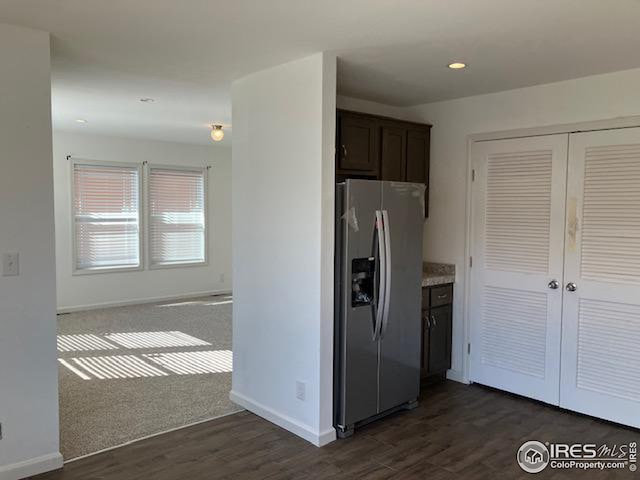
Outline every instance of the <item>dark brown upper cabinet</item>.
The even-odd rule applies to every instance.
[[[407,130],[406,151],[407,151],[406,160],[406,179],[408,182],[425,183],[429,176],[430,139],[430,130]]]
[[[392,181],[405,181],[424,184],[427,188],[425,196],[425,217],[428,213],[430,134],[431,125],[410,122],[384,117],[342,110],[337,110],[336,158],[336,181],[342,181],[348,178],[363,178]]]
[[[427,186],[427,190],[425,194],[425,212],[428,212],[429,186],[430,150],[430,129],[417,130],[407,129],[406,182],[423,183]]]
[[[404,181],[406,174],[407,139],[406,130],[402,128],[383,126],[381,130],[381,178],[385,180],[396,181]]]
[[[377,176],[379,169],[379,132],[375,121],[370,118],[354,114],[343,114],[338,117],[339,130],[338,143],[336,147],[337,165],[337,170],[353,173],[357,175],[364,175]]]

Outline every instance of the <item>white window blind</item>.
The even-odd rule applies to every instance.
[[[150,166],[148,178],[149,206],[149,248],[151,265],[168,265],[205,262],[205,170],[183,170]]]
[[[75,270],[92,270],[122,268],[134,268],[140,266],[139,189],[139,168],[134,166],[98,165],[74,163],[73,168],[74,187],[73,192],[73,210],[75,226]]]

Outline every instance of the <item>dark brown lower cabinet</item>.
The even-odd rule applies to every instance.
[[[453,285],[440,286],[423,288],[422,326],[423,330],[422,341],[422,354],[421,377],[425,378],[437,375],[444,375],[451,366],[452,320],[452,307],[453,289]]]

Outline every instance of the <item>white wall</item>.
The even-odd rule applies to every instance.
[[[333,285],[334,161],[336,58],[325,53],[312,56],[250,75],[233,83],[232,92],[234,136],[233,147],[233,343],[234,363],[232,400],[320,446],[336,438],[332,420],[333,319]],[[296,380],[306,383],[306,400],[296,399]]]
[[[56,342],[53,185],[52,174],[50,93],[50,43],[48,33],[0,24],[0,137],[0,252],[18,252],[20,256],[20,275],[15,277],[0,277],[0,419],[3,437],[0,441],[0,480],[14,479],[61,466],[62,458],[59,453]]]
[[[341,109],[383,116],[409,121],[419,121],[419,114],[408,108],[389,105],[342,95],[337,95],[337,107]]]
[[[640,69],[638,69],[550,84],[412,107],[410,115],[417,120],[432,123],[430,198],[430,214],[425,227],[424,255],[427,260],[456,263],[456,270],[453,337],[453,378],[461,378],[464,360],[463,300],[464,296],[466,192],[467,170],[467,136],[471,134],[505,130],[609,119],[617,117],[640,115]]]
[[[231,148],[218,146],[202,146],[74,133],[55,131],[53,136],[57,281],[57,304],[60,312],[96,306],[176,297],[194,294],[229,291],[231,287]],[[208,266],[147,270],[121,273],[113,272],[73,276],[71,221],[70,162],[66,160],[67,155],[85,159],[108,161],[140,163],[145,160],[149,163],[192,166],[211,166],[209,173],[209,195],[208,225],[209,235]]]

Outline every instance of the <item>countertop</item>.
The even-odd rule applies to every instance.
[[[423,262],[423,275],[422,286],[427,287],[440,285],[454,283],[455,279],[455,265],[451,264],[446,264],[427,262]]]

